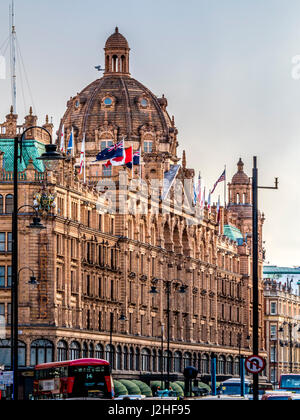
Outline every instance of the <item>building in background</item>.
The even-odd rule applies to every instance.
[[[47,140],[38,128],[26,133],[22,163],[19,170],[20,205],[37,205],[45,230],[37,234],[27,229],[30,218],[28,213],[19,216],[19,267],[29,267],[37,274],[39,285],[30,289],[26,270],[20,275],[19,326],[20,331],[19,350],[21,368],[29,368],[38,363],[92,356],[106,358],[111,361],[115,378],[161,379],[170,360],[171,380],[182,379],[184,366],[194,365],[203,379],[209,375],[211,356],[216,354],[218,379],[239,375],[239,357],[251,355],[252,313],[251,241],[252,233],[251,181],[244,171],[244,163],[239,159],[237,172],[228,185],[229,203],[218,212],[218,205],[205,203],[199,220],[193,205],[175,202],[176,188],[182,188],[181,198],[191,196],[195,171],[187,167],[185,152],[181,158],[177,155],[178,135],[174,119],[167,112],[168,101],[164,96],[157,97],[146,87],[131,77],[129,70],[129,44],[116,28],[105,44],[105,71],[103,77],[92,83],[69,101],[58,132],[58,144],[63,133],[65,152],[72,133],[74,146],[55,172],[49,172],[35,159],[42,153]],[[0,187],[0,310],[7,322],[6,337],[0,341],[0,363],[10,368],[10,324],[12,173],[12,138],[24,129],[37,124],[37,119],[30,111],[23,125],[17,125],[17,117],[12,110],[0,127],[1,172]],[[141,150],[143,165],[128,169],[124,166],[104,166],[103,162],[95,161],[98,152],[123,140],[136,151]],[[264,216],[259,216],[259,314],[260,353],[266,357],[263,315],[263,264],[262,231]],[[164,178],[178,165],[176,183],[171,189],[170,199],[162,199]],[[167,330],[168,322],[166,281],[172,281],[170,292],[170,355],[167,354]],[[84,138],[86,162],[84,177],[78,173],[81,160]],[[47,203],[54,197],[55,207],[47,208]],[[46,119],[45,127],[51,132],[53,127]],[[178,293],[182,285],[186,289],[184,294]],[[150,294],[154,286],[159,293]],[[152,189],[157,180],[159,188]]]
[[[264,281],[264,287],[265,313],[264,317],[265,321],[266,347],[268,355],[267,360],[267,374],[270,381],[274,384],[278,384],[280,379],[280,375],[284,373],[300,373],[300,297],[299,292],[295,293],[295,289],[293,289],[291,280],[286,280],[285,283],[276,278],[270,279],[266,278]]]

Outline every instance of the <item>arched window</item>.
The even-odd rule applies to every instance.
[[[75,341],[73,341],[70,346],[70,360],[75,360],[80,358],[81,348],[79,343]]]
[[[174,371],[178,373],[181,373],[182,371],[182,353],[180,352],[175,352],[174,355]]]
[[[112,369],[116,368],[115,367],[115,350],[114,346],[109,344],[109,345],[106,346],[105,351],[106,357],[105,355],[106,360],[110,363]]]
[[[7,196],[6,194],[5,201],[5,213],[7,214],[11,214],[13,211],[13,195],[9,194]]]
[[[86,342],[83,343],[82,352],[82,357],[84,358],[88,358],[88,346]]]
[[[192,357],[191,353],[187,352],[186,353],[185,352],[183,357],[184,361],[184,368],[185,368],[192,365]]]
[[[118,58],[115,54],[112,58],[112,70],[113,72],[117,72],[118,70]]]
[[[221,355],[220,357],[219,355],[218,362],[218,374],[223,375],[225,374],[225,365],[226,361],[225,356]]]
[[[237,356],[234,360],[234,375],[239,375],[240,371],[240,361],[238,357]]]
[[[135,370],[138,371],[140,370],[140,351],[137,347],[135,354]]]
[[[162,352],[160,349],[158,352],[158,368],[160,372],[161,370],[161,373],[164,369],[164,365],[163,361]]]
[[[164,355],[164,371],[167,371],[168,363],[169,361],[169,371],[172,371],[172,353],[170,350],[169,353],[165,350]],[[169,355],[169,359],[168,357],[168,353]]]
[[[3,210],[4,210],[3,206],[4,202],[3,197],[4,196],[0,195],[0,214],[3,214]]]
[[[122,370],[122,349],[120,345],[118,345],[117,348],[117,370]]]
[[[65,341],[61,340],[57,343],[57,361],[64,361],[68,360],[67,353],[67,343]]]
[[[122,55],[121,58],[121,71],[124,73],[126,73],[126,59],[124,55]]]
[[[209,356],[206,354],[205,353],[202,357],[201,362],[201,372],[202,374],[207,373],[209,373],[210,369],[209,368]]]
[[[153,350],[152,355],[152,370],[153,372],[157,372],[158,368],[157,370],[157,355],[156,350]]]
[[[234,366],[233,357],[231,356],[230,355],[227,359],[227,372],[229,375],[233,375],[234,373]]]
[[[94,356],[94,346],[91,342],[89,345],[89,358],[93,358]]]
[[[97,344],[95,348],[95,357],[99,359],[102,359],[104,355],[103,346],[101,344]]]
[[[144,348],[141,353],[142,359],[142,369],[140,369],[144,372],[149,372],[151,370],[150,367],[150,363],[151,353],[149,349]]]
[[[6,367],[6,368],[11,366],[11,344],[10,340],[6,340],[2,339],[4,340],[0,340],[0,365],[2,365]],[[27,366],[26,365],[26,344],[20,341],[18,343],[18,366],[23,367]]]
[[[134,350],[131,346],[129,354],[129,367],[130,371],[133,371],[134,369]]]
[[[128,349],[125,345],[123,353],[123,369],[127,371],[128,369]]]
[[[34,366],[38,364],[44,363],[53,362],[53,353],[54,347],[52,342],[48,340],[36,340],[31,343],[31,352],[30,356],[31,360],[31,366]]]
[[[195,353],[193,353],[193,367],[197,368],[197,354]]]

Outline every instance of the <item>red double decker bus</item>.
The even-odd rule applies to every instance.
[[[105,360],[88,358],[90,359],[80,359],[68,361],[41,364],[35,366],[35,370],[33,395],[34,399],[68,399],[73,398],[78,399],[85,398],[114,399],[114,390],[110,364]]]

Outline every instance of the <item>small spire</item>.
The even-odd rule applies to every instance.
[[[49,119],[48,115],[46,115],[46,118],[45,121],[47,125],[49,123]]]
[[[30,117],[32,114],[32,106],[30,106],[29,113]]]
[[[186,153],[184,149],[183,152],[182,163],[183,169],[186,169]]]
[[[115,32],[116,33],[120,32],[119,31],[119,29],[116,25]]]
[[[173,114],[172,119],[172,127],[176,126],[175,125],[175,118]]]
[[[13,105],[11,105],[10,109],[10,113],[13,114]]]
[[[238,171],[241,172],[243,171],[244,164],[241,158],[240,159],[237,165],[238,167]]]

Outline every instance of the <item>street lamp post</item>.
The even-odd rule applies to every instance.
[[[23,140],[26,132],[35,128],[38,128],[47,132],[50,138],[50,143],[52,143],[52,137],[49,131],[43,127],[33,126],[25,129],[21,136],[16,136],[14,139],[14,149],[13,172],[13,188],[14,194],[13,203],[12,226],[12,275],[11,298],[12,309],[11,318],[11,339],[12,355],[13,377],[13,399],[18,401],[18,323],[18,211],[18,160],[21,160],[22,156],[22,152]],[[53,150],[57,146],[51,144],[46,146],[46,153],[40,158],[43,160],[48,156],[52,146],[52,153],[49,159],[54,160]],[[55,156],[55,160],[64,159],[59,153]],[[39,220],[37,217],[31,227],[37,226]]]
[[[170,383],[170,302],[171,286],[176,282],[178,283],[176,284],[181,284],[179,291],[179,293],[183,294],[185,293],[188,286],[184,285],[182,281],[177,279],[169,280],[165,281],[162,279],[153,279],[156,280],[161,280],[165,282],[165,289],[167,297],[167,372],[166,389],[169,389]],[[150,293],[154,294],[158,294],[156,287],[152,285],[150,292]],[[162,355],[162,361],[163,359],[163,353]]]
[[[259,277],[258,272],[258,256],[259,248],[258,225],[258,189],[278,189],[278,178],[275,178],[275,187],[268,187],[258,186],[258,179],[257,158],[256,155],[253,159],[252,194],[252,266],[253,288],[253,328],[252,332],[253,346],[253,354],[257,356],[259,355],[259,292],[258,281]],[[256,372],[253,376],[253,400],[259,400],[259,376]]]

